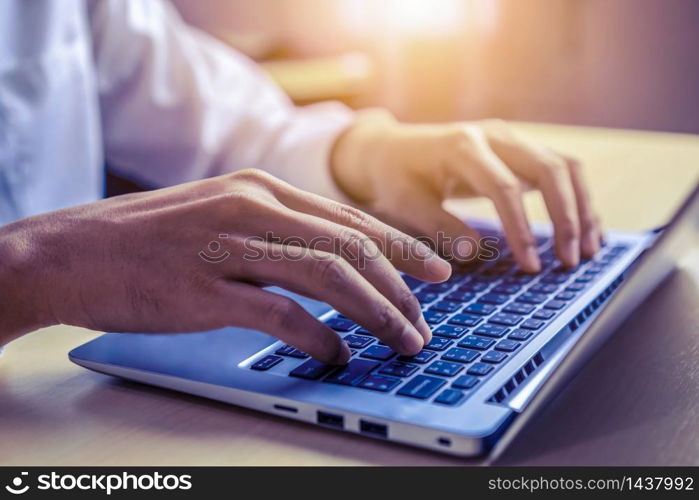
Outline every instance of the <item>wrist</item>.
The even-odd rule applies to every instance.
[[[40,248],[41,244],[37,239],[35,234],[41,231],[36,226],[36,217],[19,221],[0,228],[0,346],[22,335],[40,328],[56,324],[49,302],[46,298],[46,291],[52,287],[48,271],[38,256],[46,251]]]
[[[339,136],[335,143],[331,154],[330,165],[331,172],[336,183],[347,196],[359,204],[371,204],[375,197],[375,190],[372,181],[372,169],[376,168],[383,163],[386,150],[385,146],[386,138],[390,136],[390,131],[397,123],[389,112],[379,109],[371,109],[358,112],[354,123],[344,132]]]

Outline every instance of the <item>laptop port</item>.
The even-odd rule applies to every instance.
[[[384,424],[377,423],[363,420],[360,420],[360,431],[361,433],[375,437],[387,438],[388,434],[388,426]]]
[[[298,413],[298,409],[294,407],[278,404],[274,404],[273,407],[277,410],[292,413]]]
[[[438,444],[445,447],[451,447],[452,443],[451,439],[446,437],[439,437],[437,440]]]
[[[323,425],[340,429],[344,429],[344,416],[335,414],[319,411],[317,413],[317,423]]]

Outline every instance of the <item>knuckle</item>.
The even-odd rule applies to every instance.
[[[569,169],[567,163],[562,159],[551,157],[543,159],[540,163],[542,172],[546,175],[552,176],[556,178],[561,178],[569,173]]]
[[[370,223],[369,216],[360,210],[340,203],[334,204],[333,211],[336,219],[344,225],[361,228],[367,227]]]
[[[280,297],[268,304],[265,316],[268,323],[273,329],[279,329],[287,327],[298,319],[300,312],[300,306],[292,300],[282,297]]]
[[[255,182],[262,182],[271,176],[265,172],[261,170],[252,168],[247,168],[234,173],[230,174],[230,177],[236,180],[250,181]]]
[[[567,240],[577,238],[579,234],[579,226],[577,222],[571,217],[567,217],[559,221],[556,229],[558,233],[559,237]]]
[[[375,326],[373,329],[379,336],[385,339],[395,338],[400,335],[400,321],[393,309],[393,308],[388,305],[380,306],[376,314]]]
[[[421,316],[421,305],[413,293],[408,288],[402,288],[397,301],[399,309],[410,322],[414,323]]]
[[[453,129],[448,136],[448,139],[455,148],[471,150],[476,143],[483,138],[483,132],[480,127],[474,124],[466,124]]]
[[[500,118],[489,118],[484,120],[479,121],[479,122],[483,128],[488,129],[495,131],[505,131],[509,130],[509,126],[506,121]]]
[[[500,192],[507,195],[515,195],[519,193],[520,187],[519,181],[512,175],[499,175],[494,177],[493,182],[495,189]]]
[[[341,238],[343,249],[347,252],[342,252],[343,256],[350,259],[362,259],[368,255],[372,255],[375,248],[374,243],[364,234],[356,230],[348,229],[342,232]]]
[[[332,289],[344,287],[348,279],[348,274],[340,258],[331,255],[327,255],[315,259],[313,263],[313,268],[311,272],[314,277],[316,282],[326,289]]]

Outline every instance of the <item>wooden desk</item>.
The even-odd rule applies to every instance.
[[[65,356],[69,350],[98,334],[70,327],[55,327],[26,336],[10,345],[0,362],[0,463],[23,465],[207,465],[267,464],[271,465],[386,464],[426,465],[475,463],[326,430],[206,400],[121,381],[87,371],[71,364]],[[699,464],[699,258],[694,257],[638,310],[575,380],[519,438],[499,462],[506,464]],[[522,131],[536,140],[584,159],[597,204],[609,228],[642,229],[663,223],[699,177],[699,137],[554,126],[519,125]],[[530,207],[535,219],[544,215],[536,199],[530,199]],[[487,211],[482,203],[471,210]]]

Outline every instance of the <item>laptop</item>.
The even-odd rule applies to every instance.
[[[699,185],[664,228],[644,233],[610,231],[599,254],[574,269],[564,269],[557,262],[552,247],[550,226],[535,227],[543,271],[534,275],[519,273],[507,249],[494,261],[476,263],[466,272],[455,273],[446,283],[432,284],[403,277],[420,301],[434,336],[421,352],[411,357],[399,356],[370,333],[324,304],[287,293],[344,337],[353,352],[349,363],[341,367],[325,365],[261,332],[236,328],[190,334],[106,334],[71,351],[71,361],[94,371],[212,399],[337,430],[465,457],[500,453],[540,408],[555,395],[633,310],[671,272],[680,258],[699,239]],[[480,227],[485,234],[498,235],[497,226]]]

